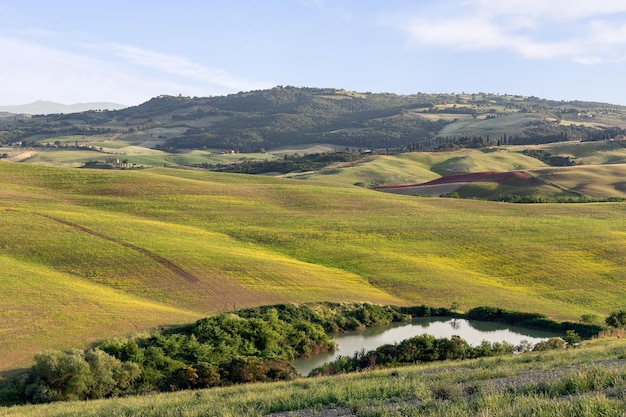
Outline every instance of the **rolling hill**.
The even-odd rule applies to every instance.
[[[547,199],[574,196],[603,199],[625,197],[626,149],[623,139],[626,108],[600,103],[546,101],[535,97],[482,94],[361,94],[342,90],[278,87],[222,97],[197,98],[160,96],[138,106],[116,110],[0,120],[0,244],[2,299],[0,306],[0,371],[29,364],[34,353],[43,349],[85,346],[97,339],[191,321],[216,312],[270,303],[321,301],[368,301],[385,304],[449,306],[454,303],[463,309],[484,305],[539,312],[557,319],[577,320],[582,314],[602,316],[622,305],[626,268],[624,203],[522,205],[493,202],[505,194]],[[350,158],[311,169],[248,175],[213,172],[198,167],[293,160],[297,164],[303,154],[349,152]],[[413,195],[436,196],[455,193],[464,199],[418,198]],[[397,191],[411,196],[377,192],[375,188]],[[112,169],[73,169],[88,164]],[[551,166],[555,159],[573,166]]]
[[[392,195],[338,182],[326,175],[299,182],[292,179],[165,168],[141,170],[81,170],[0,161],[0,255],[4,269],[0,279],[4,295],[0,311],[2,360],[0,370],[28,364],[33,353],[48,348],[83,347],[94,340],[172,324],[188,322],[218,311],[278,302],[335,301],[367,301],[389,304],[449,306],[453,302],[463,309],[479,305],[495,305],[506,308],[537,311],[558,319],[576,320],[583,314],[603,315],[623,305],[626,265],[625,205],[617,203],[519,205],[472,200],[426,199]]]
[[[25,120],[5,120],[0,123],[0,143],[19,143],[35,147],[64,147],[68,145],[99,148],[116,148],[122,143],[175,152],[192,149],[232,150],[245,153],[253,153],[314,143],[362,149],[407,150],[430,150],[460,147],[482,147],[500,144],[523,145],[569,141],[607,139],[622,136],[626,127],[626,107],[603,103],[552,101],[534,97],[488,94],[418,94],[407,95],[359,93],[336,89],[278,87],[267,90],[252,91],[217,97],[190,97],[158,96],[140,105],[114,111],[92,111],[62,115],[40,116]]]

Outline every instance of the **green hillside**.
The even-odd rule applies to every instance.
[[[481,150],[467,149],[451,152],[413,152],[394,155],[378,155],[364,158],[352,163],[334,165],[314,173],[294,174],[297,178],[312,178],[346,185],[360,182],[367,187],[379,185],[423,183],[444,176],[462,173],[490,171],[499,171],[503,172],[521,170],[525,170],[546,167],[546,163],[525,155],[516,149],[500,148],[479,149]]]
[[[602,103],[546,100],[535,97],[491,94],[424,94],[399,95],[384,93],[358,93],[329,88],[299,88],[287,86],[278,86],[274,88],[215,97],[158,96],[140,105],[114,111],[94,111],[33,117],[18,121],[8,120],[0,122],[0,144],[43,150],[74,148],[98,152],[97,159],[105,160],[108,154],[133,155],[133,146],[178,153],[191,150],[235,151],[239,153],[256,153],[309,144],[328,144],[345,148],[401,151],[406,150],[430,150],[463,147],[475,148],[496,145],[525,145],[568,141],[609,139],[623,136],[626,128],[626,107]]]
[[[626,205],[618,203],[520,205],[482,201],[421,198],[398,196],[335,182],[323,176],[308,181],[166,168],[134,171],[83,170],[0,162],[0,255],[4,269],[0,279],[4,294],[1,312],[1,370],[29,363],[32,353],[48,347],[69,348],[103,338],[162,325],[187,322],[218,311],[277,302],[334,301],[369,301],[386,304],[449,306],[454,302],[463,310],[482,304],[524,311],[531,309],[557,319],[578,320],[582,314],[604,315],[624,306],[626,263]],[[430,166],[440,163],[433,155]]]

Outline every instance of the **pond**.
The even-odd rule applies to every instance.
[[[362,349],[366,351],[373,350],[382,345],[397,343],[414,336],[428,334],[438,338],[449,338],[456,334],[465,340],[472,346],[476,346],[485,340],[492,342],[506,342],[516,346],[525,340],[534,345],[539,342],[561,335],[556,333],[513,326],[501,323],[489,322],[443,317],[416,318],[409,323],[398,323],[383,327],[369,328],[362,331],[355,331],[339,333],[332,337],[338,345],[335,351],[318,355],[313,357],[294,360],[292,364],[301,375],[307,375],[311,370],[335,359],[340,356],[351,356]]]

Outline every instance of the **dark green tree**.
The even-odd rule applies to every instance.
[[[626,323],[626,310],[620,310],[615,312],[611,312],[609,316],[605,319],[605,323],[609,326],[618,328],[622,328],[625,327]]]

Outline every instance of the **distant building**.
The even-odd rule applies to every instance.
[[[120,164],[120,160],[117,158],[107,158],[106,161],[107,164],[115,165],[119,165]]]

